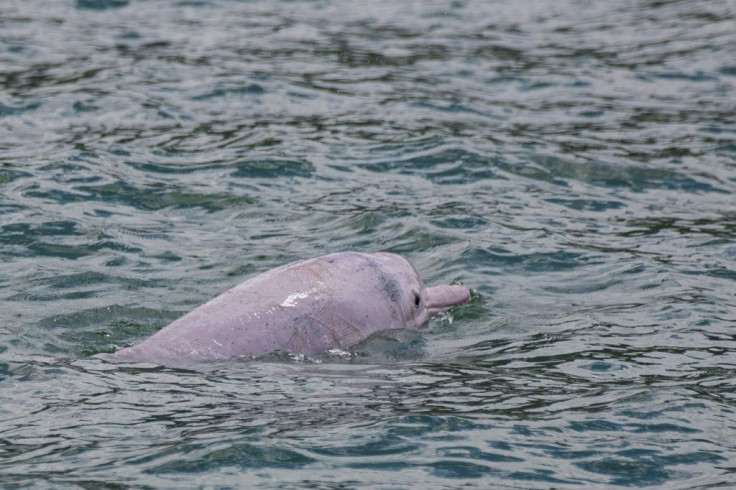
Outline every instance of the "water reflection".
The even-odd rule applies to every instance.
[[[734,63],[726,46],[734,45],[734,9],[726,2],[549,3],[445,2],[240,2],[217,0],[152,3],[117,0],[82,0],[70,3],[15,2],[5,6],[0,21],[0,379],[6,398],[0,405],[0,469],[4,481],[19,485],[237,486],[246,479],[256,485],[329,486],[338,479],[354,486],[403,485],[437,487],[469,485],[552,486],[593,485],[730,486],[733,431],[735,229]],[[281,353],[261,360],[185,371],[106,364],[86,357],[133,343],[250,275],[294,260],[340,250],[387,250],[408,255],[429,283],[458,281],[474,288],[473,302],[415,335],[384,335],[346,353],[302,360]]]

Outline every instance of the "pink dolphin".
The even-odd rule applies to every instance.
[[[470,300],[470,292],[465,286],[456,285],[424,286],[413,266],[401,256],[389,253],[372,254],[345,252],[299,261],[262,273],[236,286],[183,316],[139,344],[117,351],[111,358],[125,361],[148,362],[164,365],[180,365],[189,361],[221,360],[237,356],[255,356],[278,350],[311,355],[334,348],[345,349],[365,339],[376,331],[397,328],[418,328],[431,317]]]

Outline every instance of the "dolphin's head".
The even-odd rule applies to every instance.
[[[458,285],[441,285],[430,287],[424,286],[416,270],[411,263],[399,255],[382,252],[373,254],[381,263],[386,277],[383,286],[387,289],[387,294],[395,309],[399,314],[405,327],[419,327],[432,317],[453,307],[470,301],[470,290],[464,286]]]

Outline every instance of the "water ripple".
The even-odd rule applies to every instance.
[[[729,1],[605,3],[539,2],[532,5],[490,2],[282,2],[81,0],[61,3],[15,2],[0,8],[0,381],[8,396],[0,405],[0,479],[13,486],[222,486],[299,487],[618,486],[733,487],[734,421],[736,219],[736,146],[733,55],[735,10]],[[180,371],[145,365],[121,367],[88,357],[137,342],[190,309],[254,274],[293,260],[338,250],[395,251],[411,259],[427,283],[460,282],[472,288],[472,302],[416,332],[386,332],[344,352],[306,358],[285,353]]]

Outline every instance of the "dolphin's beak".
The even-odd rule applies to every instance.
[[[468,288],[460,285],[442,285],[438,286],[425,288],[425,299],[428,312],[432,315],[445,311],[454,306],[468,302],[470,299],[470,292]]]

